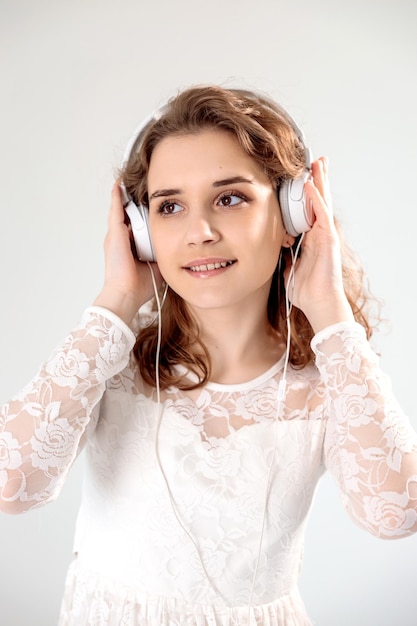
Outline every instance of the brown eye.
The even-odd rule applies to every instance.
[[[158,210],[159,213],[167,215],[170,215],[178,213],[181,209],[181,206],[175,202],[169,201],[165,202],[163,202],[160,206]]]
[[[226,207],[238,205],[246,200],[246,198],[240,195],[233,193],[228,193],[223,195],[222,195],[219,200],[219,204],[222,206]]]

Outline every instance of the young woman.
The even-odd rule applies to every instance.
[[[345,247],[332,213],[326,157],[311,162],[298,128],[279,106],[255,93],[205,86],[186,89],[153,117],[137,136],[113,191],[105,249],[106,267],[103,289],[80,323],[25,390],[1,409],[1,509],[18,513],[55,499],[77,454],[85,447],[87,468],[74,545],[74,559],[69,570],[60,619],[60,625],[227,626],[237,625],[282,626],[310,624],[297,588],[306,520],[318,480],[327,468],[335,477],[348,513],[363,529],[383,538],[399,538],[417,531],[417,438],[393,396],[369,341],[373,331],[368,310],[370,304],[361,269]],[[131,211],[145,212],[156,263],[137,260],[143,254]],[[283,206],[301,184],[302,228],[294,228]],[[131,225],[123,207],[128,199]]]

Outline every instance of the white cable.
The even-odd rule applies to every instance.
[[[147,264],[150,271],[154,293],[155,298],[157,306],[157,314],[149,325],[151,325],[158,318],[158,325],[157,344],[155,360],[155,379],[157,398],[158,404],[160,401],[160,391],[159,368],[159,363],[161,343],[161,312],[162,306],[161,302],[159,298],[158,290],[154,273],[151,263],[147,260]],[[167,285],[164,295],[163,300],[164,302],[167,291]]]
[[[278,434],[278,425],[286,390],[286,376],[289,362],[291,335],[291,327],[290,316],[293,305],[289,293],[293,294],[294,286],[295,265],[305,233],[300,236],[295,252],[291,247],[292,264],[285,287],[285,301],[287,334],[284,364],[281,378],[279,382],[277,395],[278,403],[275,419],[274,451],[268,472],[262,523],[258,551],[248,604],[248,624],[256,624],[256,618],[252,618],[252,604],[256,580],[259,568],[266,522],[268,504],[270,493],[275,454],[276,454]],[[178,523],[184,532],[188,536],[195,548],[202,568],[207,579],[214,592],[225,602],[225,599],[207,572],[198,542],[181,520],[170,485],[161,461],[159,446],[159,436],[162,419],[162,407],[160,389],[159,366],[161,342],[161,311],[167,292],[167,285],[161,302],[159,298],[155,277],[151,263],[147,262],[151,275],[157,308],[157,314],[152,323],[158,318],[158,330],[155,360],[155,379],[157,402],[157,423],[155,439],[155,452],[158,465],[166,487],[172,510]]]
[[[191,541],[195,548],[196,552],[204,573],[214,593],[220,597],[226,605],[224,597],[219,590],[213,583],[208,573],[197,541],[183,522],[178,511],[174,496],[170,487],[169,482],[161,461],[159,446],[159,436],[162,419],[163,409],[161,401],[160,387],[159,366],[161,342],[161,311],[163,302],[160,302],[155,278],[152,265],[147,261],[151,274],[155,297],[157,305],[157,315],[154,319],[158,319],[158,331],[156,352],[155,359],[155,380],[157,400],[157,424],[155,438],[155,451],[157,463],[165,484],[173,513],[179,525]]]
[[[160,314],[166,298],[168,289],[168,284],[165,284],[163,295],[160,301],[156,285],[156,281],[153,272],[152,266],[148,260],[147,262],[148,266],[150,269],[154,289],[154,293],[157,304],[158,311],[154,317],[144,328],[150,327],[157,319],[160,320]],[[160,327],[160,322],[159,325]]]
[[[256,626],[256,619],[252,619],[251,613],[254,590],[259,567],[266,521],[268,503],[270,492],[275,454],[276,454],[278,433],[278,423],[281,416],[282,404],[285,397],[286,387],[286,378],[289,361],[291,336],[291,327],[290,316],[292,308],[292,303],[289,296],[289,288],[291,283],[291,293],[293,293],[294,287],[295,263],[299,254],[304,233],[302,233],[297,244],[295,253],[291,247],[292,264],[285,287],[285,302],[287,333],[286,346],[284,363],[281,380],[279,381],[277,394],[278,404],[275,419],[274,452],[271,461],[268,473],[267,483],[262,524],[257,558],[250,593],[248,607],[248,622],[249,626],[253,623]]]

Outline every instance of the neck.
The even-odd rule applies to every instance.
[[[233,384],[248,381],[260,375],[275,364],[284,352],[284,347],[277,334],[270,326],[267,315],[266,302],[259,306],[254,306],[253,301],[246,306],[242,302],[232,307],[213,309],[205,309],[191,308],[192,312],[196,319],[200,329],[201,338],[208,350],[212,366],[211,381],[227,384]]]

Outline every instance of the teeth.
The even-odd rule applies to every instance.
[[[230,261],[223,261],[225,262],[220,262],[204,264],[196,266],[192,266],[187,269],[189,269],[194,272],[199,272],[208,271],[225,267],[232,264],[232,262]]]

